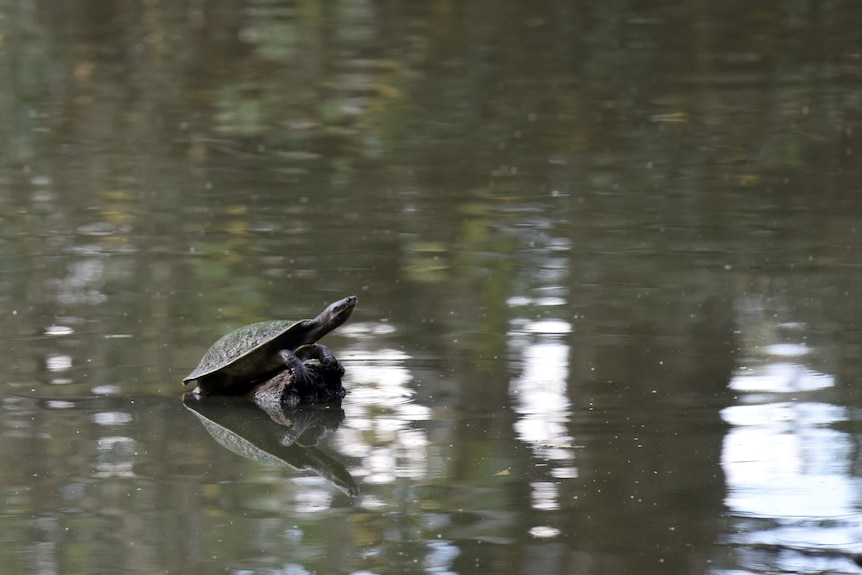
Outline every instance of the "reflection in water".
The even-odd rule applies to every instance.
[[[562,343],[546,342],[528,345],[512,333],[512,346],[517,347],[525,345],[521,350],[522,372],[510,382],[510,389],[519,418],[514,427],[519,439],[531,446],[536,457],[545,460],[571,461],[572,455],[570,448],[573,439],[567,429],[571,407],[566,388],[568,369],[569,346]],[[576,475],[576,470],[571,469],[568,476]]]
[[[344,406],[348,422],[333,442],[343,454],[359,458],[354,474],[363,475],[363,482],[370,484],[389,484],[400,478],[411,477],[415,478],[437,476],[441,472],[428,452],[429,439],[425,431],[414,427],[415,422],[429,420],[432,410],[413,401],[415,393],[409,386],[414,381],[405,364],[409,358],[405,353],[391,349],[381,349],[373,352],[356,349],[341,357],[346,370],[345,384],[348,388],[348,395]]]
[[[532,236],[528,239],[530,266],[534,276],[529,285],[530,295],[509,296],[507,304],[519,312],[509,323],[507,335],[508,354],[512,365],[508,371],[519,374],[510,380],[508,390],[517,419],[513,423],[513,431],[518,439],[529,447],[535,464],[548,465],[547,476],[529,482],[530,495],[529,506],[541,515],[530,518],[530,524],[526,526],[531,537],[538,541],[557,538],[563,531],[547,521],[557,522],[551,513],[569,505],[561,501],[562,482],[576,478],[578,473],[572,448],[573,438],[569,429],[572,405],[569,396],[569,367],[571,322],[556,316],[565,308],[566,281],[569,274],[569,260],[570,240],[546,234],[553,226],[551,221],[533,216],[525,218],[521,230]],[[545,559],[536,558],[533,566],[545,571],[550,567]],[[532,312],[538,317],[529,319]]]
[[[731,427],[725,438],[722,454],[722,464],[727,480],[726,504],[738,518],[739,527],[732,541],[744,545],[737,547],[741,563],[754,566],[765,561],[784,571],[794,572],[814,570],[845,571],[862,549],[858,510],[862,501],[862,480],[855,476],[852,466],[854,443],[849,435],[833,426],[850,419],[848,408],[821,400],[835,385],[835,378],[800,363],[813,352],[806,344],[782,340],[803,334],[797,323],[769,326],[751,324],[752,314],[742,313],[742,320],[749,333],[757,328],[762,340],[752,346],[751,358],[737,369],[729,387],[739,393],[738,404],[724,409],[721,416]]]
[[[184,394],[183,404],[195,414],[213,438],[230,451],[252,460],[273,464],[287,465],[296,469],[313,471],[350,496],[357,496],[359,489],[355,481],[345,467],[316,447],[320,440],[338,428],[344,418],[344,411],[335,407],[304,407],[277,413],[267,413],[253,403],[232,398],[202,397],[192,394]],[[269,419],[262,417],[264,413],[268,415]]]
[[[761,3],[383,2],[296,2],[289,0],[100,3],[38,0],[0,4],[0,309],[0,351],[6,375],[2,388],[0,562],[24,573],[623,573],[704,573],[717,541],[733,535],[731,572],[774,571],[774,552],[786,571],[848,570],[837,555],[828,566],[769,545],[771,541],[856,549],[859,496],[858,404],[859,350],[860,166],[859,28],[852,2]],[[285,482],[284,458],[265,466],[227,452],[176,402],[178,369],[201,357],[197,343],[237,325],[309,308],[353,285],[368,295],[363,321],[332,337],[350,339],[345,422],[326,444],[362,483],[361,497],[345,498],[316,474]],[[250,405],[264,439],[215,433],[233,448],[265,458],[282,452],[315,453],[299,421],[279,426]],[[748,304],[741,316],[749,357],[736,354],[734,298]],[[773,288],[787,298],[768,314],[758,296]],[[310,464],[348,485],[336,464],[316,458]],[[137,394],[171,401],[128,401]]]
[[[568,320],[555,316],[566,311],[566,281],[569,274],[571,241],[563,237],[555,237],[553,221],[531,215],[524,218],[518,232],[527,235],[529,269],[535,270],[529,286],[530,295],[509,296],[507,303],[519,312],[510,322],[507,335],[508,352],[513,364],[510,372],[520,374],[510,380],[509,391],[514,409],[518,417],[513,427],[518,439],[528,445],[537,461],[552,462],[550,476],[558,480],[577,477],[572,448],[573,438],[568,428],[572,408],[569,388],[571,347],[569,341],[573,326]],[[559,484],[545,481],[531,483],[532,508],[539,510],[559,509]],[[537,531],[546,537],[555,530],[540,526]],[[537,316],[529,320],[531,312]]]
[[[103,260],[98,258],[86,258],[75,262],[69,266],[68,275],[57,280],[56,284],[57,296],[58,301],[65,304],[82,304],[97,305],[103,303],[108,297],[102,292],[105,272],[105,265]]]
[[[118,477],[131,478],[136,476],[133,463],[137,445],[134,439],[123,436],[106,436],[98,438],[98,454],[93,477],[102,478]]]

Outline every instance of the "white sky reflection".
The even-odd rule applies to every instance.
[[[350,473],[368,484],[388,484],[400,477],[422,478],[439,474],[439,458],[429,458],[428,447],[429,441],[424,430],[417,429],[414,424],[431,418],[431,409],[413,401],[414,393],[409,386],[414,377],[404,365],[409,358],[405,353],[392,349],[369,351],[355,349],[341,356],[349,375],[344,379],[350,395],[343,405],[347,419],[334,440],[338,450],[348,456],[360,458],[362,462]]]
[[[519,416],[513,427],[519,439],[529,445],[537,459],[555,462],[549,474],[559,479],[577,477],[577,469],[574,465],[574,455],[571,445],[572,439],[567,426],[570,415],[570,403],[567,393],[570,347],[566,342],[572,328],[569,322],[559,319],[545,319],[536,321],[512,320],[509,332],[510,356],[515,364],[514,372],[520,374],[510,381],[510,392],[514,409]],[[530,484],[533,509],[548,511],[559,509],[558,482],[538,481]]]
[[[739,542],[777,544],[810,548],[823,546],[859,552],[862,539],[859,509],[862,504],[862,483],[852,469],[855,447],[849,434],[834,427],[834,423],[848,420],[851,416],[846,407],[828,403],[828,390],[836,385],[835,377],[802,364],[815,351],[804,344],[781,341],[760,341],[749,349],[749,360],[737,370],[729,386],[738,393],[737,404],[722,410],[722,417],[731,427],[724,440],[721,463],[726,477],[727,495],[725,502],[734,515],[772,520],[774,526],[752,532],[742,523],[735,540]],[[805,559],[800,554],[781,567],[797,571]],[[759,334],[780,339],[781,329],[760,329]]]
[[[561,343],[538,343],[527,347],[522,352],[523,369],[520,376],[512,381],[510,389],[515,398],[516,411],[521,415],[515,425],[515,430],[521,440],[530,443],[555,444],[568,442],[570,438],[567,432],[566,424],[568,420],[570,404],[566,394],[569,347]]]

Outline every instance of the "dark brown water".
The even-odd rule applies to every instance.
[[[862,465],[860,459],[862,348],[862,144],[862,9],[855,2],[773,3],[382,2],[368,1],[0,2],[0,458],[0,558],[4,573],[74,573],[637,574],[857,573],[852,554],[862,553]],[[361,301],[349,323],[325,339],[345,366],[348,395],[340,409],[312,409],[273,418],[246,403],[183,401],[181,381],[212,342],[234,327],[263,319],[312,317],[331,300],[356,293]]]

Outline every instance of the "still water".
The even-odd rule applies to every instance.
[[[729,3],[428,2],[239,0],[64,2],[0,0],[0,470],[0,559],[4,573],[342,574],[857,573],[862,544],[861,392],[862,149],[862,9],[855,2]],[[360,302],[350,321],[325,339],[346,368],[344,403],[273,415],[243,401],[188,399],[180,383],[212,342],[235,327],[264,319],[313,317],[330,301],[354,293]]]

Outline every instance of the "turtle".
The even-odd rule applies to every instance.
[[[255,384],[287,368],[291,372],[293,380],[299,386],[313,381],[304,362],[315,358],[324,366],[341,369],[331,350],[316,341],[348,320],[358,301],[357,296],[349,296],[332,303],[315,318],[296,321],[278,320],[259,322],[236,329],[216,341],[204,355],[197,367],[182,381],[184,385],[196,382],[195,393],[201,395],[244,395],[253,390]]]

